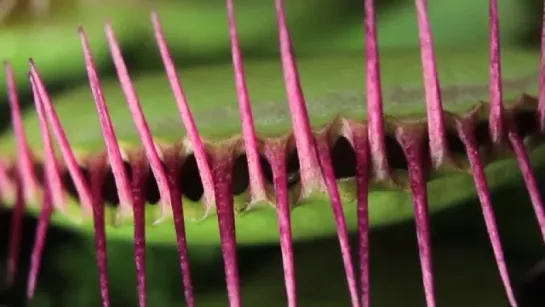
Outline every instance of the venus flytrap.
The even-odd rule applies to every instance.
[[[222,250],[229,306],[243,306],[237,246],[280,241],[287,301],[290,307],[298,306],[293,241],[337,234],[351,306],[371,306],[369,228],[391,224],[414,217],[426,306],[437,306],[430,224],[431,215],[477,194],[502,284],[510,306],[518,306],[506,265],[490,191],[510,183],[511,172],[499,166],[504,158],[515,158],[520,167],[544,241],[545,237],[545,211],[527,151],[540,148],[545,99],[537,99],[543,73],[539,71],[539,51],[510,49],[499,51],[498,2],[490,0],[490,51],[470,50],[434,50],[426,0],[415,0],[421,49],[379,50],[374,1],[365,0],[366,57],[352,53],[296,59],[282,0],[275,0],[281,61],[254,60],[243,63],[232,0],[226,1],[233,64],[194,68],[177,73],[157,13],[151,13],[154,32],[168,76],[130,76],[111,24],[106,24],[106,35],[119,81],[100,79],[85,31],[79,29],[90,86],[51,98],[38,67],[41,63],[30,61],[30,80],[37,112],[20,113],[12,69],[6,68],[14,133],[1,141],[2,156],[8,163],[1,184],[3,201],[14,205],[9,256],[11,277],[15,272],[23,209],[40,215],[27,294],[32,298],[49,219],[55,224],[94,234],[102,305],[111,306],[106,237],[133,240],[134,246],[139,306],[147,306],[146,244],[172,245],[176,241],[187,306],[196,306],[188,256],[191,245],[218,245]],[[357,269],[348,235],[352,231],[359,232]],[[58,143],[55,156],[49,129]],[[38,169],[42,168],[44,179],[40,181]]]

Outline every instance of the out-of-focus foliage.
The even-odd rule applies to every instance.
[[[65,80],[79,78],[83,73],[83,63],[80,44],[76,31],[77,25],[83,25],[88,33],[99,65],[104,68],[110,65],[107,47],[103,32],[103,23],[108,18],[113,22],[118,36],[134,67],[143,66],[149,68],[161,67],[157,57],[149,56],[157,53],[149,19],[149,10],[153,8],[160,12],[169,43],[181,66],[199,63],[229,59],[229,43],[225,5],[224,1],[182,1],[162,0],[156,1],[134,0],[101,1],[9,0],[4,0],[2,4],[17,1],[16,6],[10,11],[0,5],[0,58],[10,60],[15,67],[19,81],[24,81],[28,58],[33,57],[39,65],[48,83],[58,84]],[[286,2],[290,28],[298,54],[332,52],[349,49],[363,50],[363,17],[362,0],[299,0]],[[463,44],[482,45],[487,41],[488,1],[460,0],[429,0],[430,15],[436,44],[458,45]],[[276,24],[273,1],[268,0],[246,1],[235,2],[242,45],[247,56],[276,56],[278,52]],[[410,0],[377,0],[380,44],[387,48],[418,45],[414,1]],[[538,6],[528,2],[516,0],[500,0],[501,27],[504,44],[519,43],[540,17]],[[37,9],[33,2],[46,6],[47,10]],[[20,87],[28,88],[26,82],[21,82]],[[0,82],[4,81],[3,73]]]

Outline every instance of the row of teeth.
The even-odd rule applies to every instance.
[[[205,150],[209,164],[220,156],[231,167],[232,193],[235,197],[247,192],[236,207],[244,212],[263,202],[274,207],[273,172],[279,171],[272,168],[271,162],[283,157],[288,179],[288,186],[293,197],[292,209],[305,202],[299,180],[299,162],[293,136],[257,137],[259,160],[265,183],[265,193],[258,194],[248,188],[252,179],[249,175],[244,141],[241,137],[231,138],[218,143],[205,142]],[[468,172],[467,154],[461,138],[467,132],[459,126],[471,126],[484,166],[513,149],[494,146],[488,137],[488,103],[475,104],[472,109],[461,114],[445,112],[447,142],[454,161],[447,161],[450,171]],[[370,152],[369,179],[374,185],[403,190],[408,189],[407,174],[407,158],[396,134],[400,130],[411,128],[413,132],[422,134],[424,147],[428,145],[426,121],[425,117],[404,119],[386,120],[386,151],[387,169],[381,169],[381,164],[373,164],[375,153]],[[354,178],[356,170],[355,135],[366,135],[367,127],[365,122],[338,116],[323,127],[312,132],[317,143],[325,142],[329,149],[336,179]],[[185,139],[169,144],[155,144],[166,175],[175,178],[183,196],[189,201],[200,202],[205,189],[213,191],[213,187],[203,186],[192,149],[190,140]],[[107,160],[107,153],[103,150],[78,158],[78,164],[87,183],[92,172],[102,172],[102,194],[105,204],[118,210],[119,196],[112,169]],[[537,129],[536,113],[537,99],[528,95],[521,95],[506,111],[506,115],[521,137],[532,149],[539,137],[534,133]],[[133,172],[135,167],[144,168],[146,185],[144,194],[147,204],[157,204],[160,200],[158,186],[154,176],[148,171],[149,164],[141,148],[124,148],[121,144],[121,152],[129,181]],[[62,157],[56,157],[60,187],[54,190],[52,198],[56,211],[73,219],[68,209],[68,202],[79,202],[78,193]],[[26,204],[35,204],[44,186],[44,169],[42,153],[29,152],[33,166],[26,170],[28,174],[24,181]],[[0,162],[0,172],[2,197],[5,203],[13,202],[15,179],[17,172],[15,158]],[[431,167],[427,147],[423,163],[427,180],[433,180],[437,175]],[[214,214],[215,204],[205,204],[208,209]],[[115,226],[119,225],[113,218],[109,224]],[[8,65],[8,74],[12,80],[12,72]],[[206,214],[192,218],[208,218]],[[326,193],[325,188],[314,192]],[[20,117],[18,110],[14,117]],[[104,169],[97,169],[99,164]]]
[[[367,198],[369,175],[367,171],[370,162],[376,170],[389,171],[385,140],[385,125],[382,104],[374,0],[365,0],[368,122],[366,129],[353,129],[352,140],[356,156],[356,179],[358,187],[358,231],[360,235],[360,256],[359,281],[352,261],[347,227],[332,164],[328,142],[317,140],[312,133],[293,53],[282,0],[275,0],[279,29],[280,49],[289,106],[292,115],[293,135],[299,159],[302,194],[307,195],[317,188],[328,192],[334,214],[352,305],[370,307],[370,296]],[[109,306],[105,229],[101,181],[102,174],[92,172],[89,182],[84,178],[35,63],[30,61],[30,79],[44,144],[44,197],[33,251],[28,290],[29,299],[34,294],[47,227],[54,205],[61,204],[62,186],[49,128],[58,143],[66,166],[75,185],[84,213],[93,216],[102,302],[103,306]],[[427,306],[436,306],[423,158],[423,142],[429,139],[429,153],[434,170],[453,160],[447,141],[445,120],[429,22],[426,0],[416,0],[428,118],[427,139],[421,130],[399,129],[395,133],[407,159],[411,190],[413,195],[423,282]],[[242,306],[237,260],[231,173],[232,162],[230,157],[220,155],[209,162],[202,141],[187,103],[165,40],[158,16],[153,12],[152,20],[162,59],[190,141],[204,188],[203,201],[208,208],[216,204],[225,269],[229,302],[232,307]],[[122,158],[85,33],[80,29],[89,80],[97,108],[105,142],[108,162],[112,169],[119,196],[121,215],[133,215],[134,221],[139,306],[146,306],[144,198],[142,194],[145,172],[133,173],[129,180]],[[174,215],[187,306],[196,306],[191,282],[180,192],[165,167],[150,132],[110,23],[106,27],[106,35],[120,82],[142,142],[144,158],[157,182],[160,195],[163,218],[170,212]],[[490,138],[496,146],[510,145],[516,155],[545,241],[545,211],[522,139],[504,110],[501,83],[497,0],[490,0],[490,133]],[[9,279],[13,279],[17,266],[22,218],[29,191],[33,190],[30,171],[33,167],[20,113],[12,69],[7,65],[9,93],[18,153],[15,189],[16,193],[11,232],[8,269]],[[243,130],[242,134],[248,161],[251,193],[256,200],[265,199],[265,181],[259,159],[258,145],[239,46],[232,0],[227,0],[234,69]],[[461,119],[457,124],[458,133],[467,153],[499,271],[511,306],[517,306],[505,262],[482,163],[474,135],[474,127],[470,119]],[[275,188],[288,306],[295,307],[297,302],[286,172],[285,156],[269,158],[273,169],[273,183]],[[540,91],[538,110],[539,132],[545,132],[545,91]],[[269,151],[285,154],[273,142]],[[545,85],[545,69],[541,69],[540,86]],[[5,183],[6,177],[0,173],[0,188]]]

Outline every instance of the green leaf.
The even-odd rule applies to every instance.
[[[365,121],[365,89],[363,56],[347,54],[343,56],[329,57],[301,58],[298,62],[313,128],[319,129],[339,115],[357,121]],[[222,142],[240,136],[240,124],[231,65],[226,64],[182,70],[181,76],[190,105],[203,138],[216,146],[231,146],[229,142]],[[488,55],[486,51],[449,48],[438,52],[438,67],[443,88],[445,109],[458,114],[463,114],[488,97]],[[407,118],[426,121],[419,57],[419,53],[412,49],[400,49],[382,53],[385,113],[392,121]],[[270,61],[248,61],[246,68],[258,135],[262,138],[278,137],[292,132],[279,62]],[[69,139],[81,162],[101,152],[104,147],[98,118],[89,88],[84,86],[54,98],[56,108]],[[135,85],[154,137],[160,145],[166,147],[182,140],[185,134],[165,75],[146,75],[136,78]],[[512,49],[503,51],[504,95],[506,107],[525,94],[537,94],[537,74],[539,54],[533,51]],[[292,215],[294,237],[298,239],[327,236],[336,232],[328,196],[320,191],[299,202]],[[473,178],[466,170],[434,174],[428,186],[431,212],[437,212],[456,205],[475,195]],[[385,225],[412,218],[412,199],[409,193],[398,188],[375,188],[370,195],[371,221],[373,226]],[[241,213],[237,219],[237,237],[240,243],[254,243],[278,240],[276,213],[269,205],[261,204],[256,209]],[[128,152],[140,147],[138,136],[117,81],[104,79],[103,83],[107,102],[122,149]],[[519,172],[515,159],[488,161],[489,184],[492,189],[511,184],[516,180],[511,174]],[[210,216],[202,222],[189,221],[186,225],[189,241],[199,244],[219,242],[217,219]],[[356,193],[353,178],[340,183],[347,217],[351,230],[356,224],[355,197]],[[37,118],[33,110],[27,110],[24,119],[31,147],[39,157],[41,150],[41,141]],[[149,228],[148,235],[152,242],[174,244],[174,231],[170,221]],[[184,197],[187,219],[194,220],[203,216],[203,206]],[[53,221],[84,231],[91,231],[91,221],[78,225],[57,214]],[[109,235],[115,237],[132,238],[132,225],[109,228]],[[9,130],[0,142],[0,149],[7,155],[15,150],[13,137]],[[159,212],[159,206],[148,205],[147,217],[150,225]],[[237,208],[244,208],[247,201],[247,193],[236,197]],[[539,154],[533,153],[535,168],[541,168],[544,162]],[[114,209],[107,207],[107,221],[112,224]],[[71,203],[71,214],[78,214],[79,208],[76,203]]]

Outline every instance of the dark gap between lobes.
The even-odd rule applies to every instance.
[[[336,179],[348,178],[355,177],[356,173],[356,156],[355,151],[350,143],[346,137],[340,136],[336,141],[331,149],[331,155],[333,167],[334,172]]]
[[[249,174],[249,170],[247,162],[247,154],[242,154],[237,157],[234,163],[232,173],[233,187],[232,185],[234,195],[238,195],[242,194],[248,190],[250,181]],[[269,162],[266,157],[260,154],[259,157],[260,166],[265,180],[268,183],[272,183],[273,179],[272,168]]]

